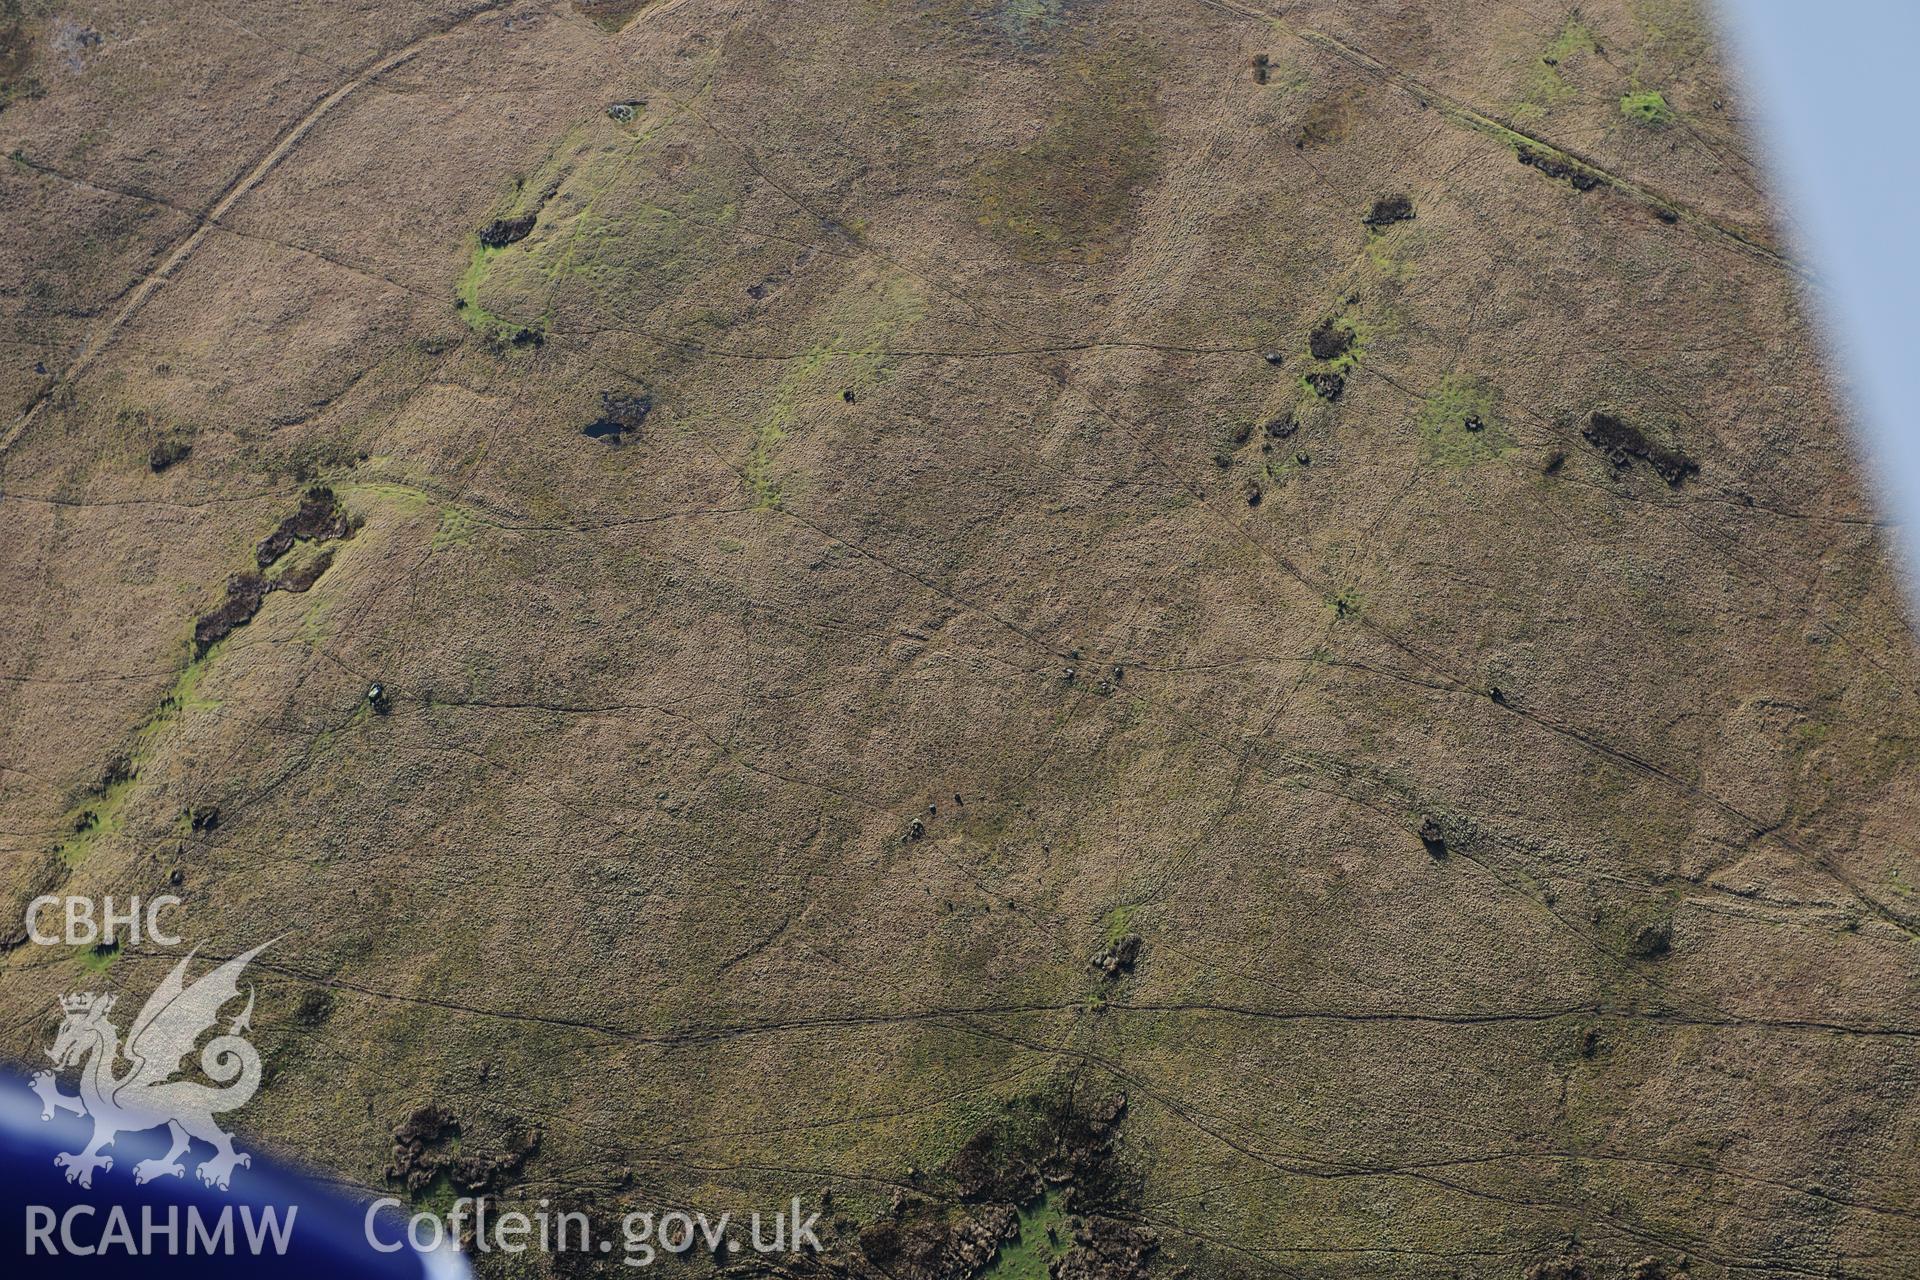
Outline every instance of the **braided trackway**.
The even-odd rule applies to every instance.
[[[52,397],[53,389],[76,380],[153,293],[178,271],[236,202],[265,178],[335,106],[371,81],[420,54],[425,48],[478,18],[499,9],[512,0],[490,0],[484,6],[454,18],[397,51],[379,59],[331,88],[309,111],[279,135],[272,147],[250,170],[225,189],[205,213],[198,216],[194,226],[155,269],[137,283],[122,306],[90,336],[56,380],[36,396],[0,442],[0,453],[12,446]]]

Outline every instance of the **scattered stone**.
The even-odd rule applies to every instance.
[[[1363,220],[1364,225],[1378,228],[1413,219],[1415,215],[1410,197],[1403,194],[1395,194],[1375,200],[1369,213]]]
[[[1444,831],[1438,820],[1431,815],[1423,815],[1418,831],[1418,835],[1429,855],[1435,858],[1444,858],[1448,852]]]
[[[645,100],[626,100],[613,103],[608,106],[606,113],[611,119],[621,124],[631,123],[647,105]]]
[[[1103,1219],[1092,1219],[1076,1227],[1073,1233],[1074,1248],[1061,1259],[1051,1274],[1054,1280],[1146,1280],[1149,1259],[1158,1250],[1158,1238],[1150,1229]]]
[[[1133,971],[1143,944],[1141,937],[1129,931],[1090,959],[1091,965],[1110,980]]]
[[[500,1190],[538,1148],[540,1136],[538,1131],[516,1124],[507,1131],[501,1149],[492,1154],[473,1152],[463,1140],[460,1123],[449,1109],[431,1104],[416,1109],[394,1130],[394,1157],[385,1174],[389,1181],[402,1183],[410,1193],[424,1191],[442,1174],[456,1191],[471,1194]]]
[[[1128,1102],[1118,1094],[1084,1104],[1058,1096],[1031,1097],[1011,1104],[1001,1116],[978,1131],[941,1170],[961,1200],[970,1203],[1026,1204],[1053,1187],[1072,1186],[1080,1211],[1123,1197],[1128,1187],[1117,1164],[1115,1145]]]
[[[1655,217],[1664,224],[1673,225],[1679,221],[1680,216],[1677,210],[1666,206],[1655,206],[1654,211]]]
[[[1464,420],[1463,425],[1465,430],[1471,433],[1478,433],[1484,429],[1484,422],[1476,415],[1469,415]]]
[[[1249,507],[1257,507],[1261,504],[1263,497],[1262,491],[1256,483],[1249,486],[1246,496],[1246,502]]]
[[[484,248],[497,249],[513,244],[527,237],[535,225],[537,215],[529,214],[509,219],[496,219],[479,232],[479,242]]]
[[[216,829],[220,820],[220,812],[218,807],[214,805],[188,807],[186,814],[190,830],[196,833],[203,833]]]
[[[369,686],[365,696],[366,703],[376,715],[387,715],[391,709],[391,699],[389,694],[382,683],[376,682]]]
[[[1310,454],[1305,451],[1300,451],[1295,454],[1295,459],[1298,465],[1305,467],[1310,465],[1311,461]]]
[[[864,1229],[858,1236],[856,1247],[876,1274],[907,1280],[941,1280],[978,1275],[990,1264],[1011,1232],[1016,1237],[1019,1229],[1018,1212],[1008,1205],[970,1206],[947,1219],[927,1215],[921,1202],[909,1200],[898,1192],[891,1216]]]
[[[1263,358],[1270,366],[1278,367],[1282,365],[1284,361],[1284,356],[1282,352],[1275,350],[1269,350],[1264,353]]]
[[[1686,479],[1698,473],[1699,465],[1683,453],[1655,445],[1637,428],[1608,413],[1595,410],[1582,432],[1583,438],[1603,452],[1616,469],[1625,470],[1634,458],[1643,459],[1670,487],[1679,488]]]
[[[1073,667],[1064,668],[1063,675],[1063,679],[1068,682],[1074,681],[1076,677],[1076,671]]]
[[[394,1157],[386,1172],[388,1181],[402,1181],[410,1191],[424,1190],[444,1165],[446,1151],[459,1136],[458,1121],[450,1110],[430,1104],[414,1110],[393,1132]]]
[[[926,825],[920,818],[915,818],[910,822],[902,839],[902,843],[921,840],[926,832]]]
[[[1330,401],[1338,400],[1344,388],[1345,378],[1340,372],[1314,372],[1305,375],[1305,380],[1310,389],[1321,398]]]

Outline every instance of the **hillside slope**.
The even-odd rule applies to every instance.
[[[244,1120],[260,1143],[381,1188],[411,1117],[447,1115],[511,1198],[748,1209],[832,1192],[827,1272],[1011,1280],[1046,1260],[989,1242],[1007,1209],[1087,1215],[1063,1273],[1413,1277],[1910,1276],[1919,1265],[1920,655],[1812,318],[1708,25],[1682,0],[1462,6],[1325,0],[714,0],[245,6],[12,2],[0,22],[0,202],[11,210],[0,268],[0,821],[8,931],[36,893],[182,895],[181,926],[211,956],[281,938],[256,965],[266,1087]],[[37,1062],[61,993],[92,985],[144,997],[177,953],[39,947],[6,935],[3,1052]]]

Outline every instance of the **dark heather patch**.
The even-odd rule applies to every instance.
[[[1315,360],[1325,361],[1335,359],[1347,352],[1353,343],[1354,335],[1350,329],[1337,326],[1331,318],[1323,321],[1310,333],[1308,345],[1310,353]]]
[[[1656,959],[1667,954],[1672,946],[1672,926],[1664,922],[1644,923],[1635,929],[1629,939],[1629,950],[1634,956],[1645,959]]]
[[[204,656],[210,648],[237,628],[248,624],[259,611],[267,594],[278,589],[300,594],[310,589],[332,563],[333,553],[329,548],[302,565],[272,580],[255,571],[230,577],[225,598],[217,609],[197,620],[194,633],[195,657]],[[256,563],[262,570],[275,562],[299,541],[321,542],[351,538],[355,528],[329,488],[317,487],[308,491],[295,515],[286,518],[256,549]]]
[[[1583,438],[1603,452],[1617,469],[1626,469],[1634,458],[1642,459],[1671,487],[1678,488],[1688,478],[1698,473],[1699,465],[1682,452],[1655,445],[1637,428],[1608,413],[1596,411],[1590,417],[1588,425],[1582,431]]]
[[[326,1021],[333,1011],[334,1000],[330,992],[321,988],[313,988],[304,993],[294,1011],[294,1019],[297,1025],[309,1028],[315,1027]]]
[[[269,590],[282,590],[297,594],[306,592],[331,565],[334,552],[328,548],[297,569],[288,572],[269,583]]]
[[[186,459],[191,454],[191,445],[183,441],[167,439],[155,443],[149,451],[148,464],[151,473],[158,474]]]
[[[1362,221],[1372,227],[1382,227],[1413,219],[1415,215],[1410,197],[1402,193],[1381,198],[1375,201],[1369,213]]]
[[[536,223],[536,215],[529,214],[510,219],[496,219],[480,231],[479,240],[482,246],[489,248],[502,248],[517,242],[528,236]]]
[[[1551,154],[1539,152],[1524,145],[1517,149],[1517,158],[1520,163],[1534,168],[1552,178],[1568,181],[1578,191],[1588,191],[1599,185],[1602,180],[1598,175],[1589,170]]]
[[[263,569],[281,557],[299,540],[322,542],[352,537],[353,528],[345,510],[339,506],[331,489],[316,487],[306,493],[296,514],[285,519],[257,548],[256,563]]]
[[[228,579],[226,598],[215,611],[203,617],[196,623],[194,638],[197,656],[202,656],[216,643],[237,628],[250,622],[259,609],[269,588],[265,579],[257,573],[244,573]]]
[[[114,786],[131,780],[135,775],[135,769],[132,759],[123,753],[115,756],[109,761],[100,778],[91,789],[94,795],[103,795]]]
[[[626,434],[639,434],[653,407],[653,401],[649,393],[626,394],[603,391],[601,395],[601,409],[600,416],[582,428],[582,434],[590,438],[607,440],[611,444],[620,444]]]

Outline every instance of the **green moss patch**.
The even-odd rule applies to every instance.
[[[526,346],[540,343],[561,324],[620,325],[674,298],[692,281],[733,260],[739,249],[733,233],[741,187],[741,172],[723,165],[693,164],[669,178],[660,164],[661,137],[672,118],[652,121],[637,132],[599,117],[570,133],[539,172],[519,184],[513,201],[474,239],[469,264],[455,286],[457,305],[470,328],[496,344]],[[511,237],[491,234],[504,227]]]
[[[1053,1264],[1071,1250],[1071,1235],[1066,1212],[1050,1193],[1018,1213],[1019,1234],[1016,1239],[1003,1244],[982,1276],[982,1280],[1048,1280]]]
[[[901,275],[865,282],[843,291],[834,303],[829,330],[802,355],[789,363],[755,428],[745,467],[746,479],[757,506],[775,509],[784,503],[786,479],[777,474],[777,461],[785,443],[812,405],[859,397],[891,376],[890,348],[924,316],[924,302],[911,280]]]
[[[1580,53],[1591,53],[1596,49],[1596,43],[1590,29],[1577,19],[1570,19],[1543,50],[1534,66],[1532,80],[1515,113],[1522,117],[1537,117],[1575,96],[1576,90],[1565,77],[1563,65]]]
[[[1637,124],[1648,127],[1662,127],[1672,122],[1675,115],[1659,91],[1643,91],[1624,95],[1620,101],[1620,110],[1625,117]]]
[[[1139,909],[1139,904],[1128,903],[1120,905],[1109,911],[1103,919],[1101,937],[1104,945],[1111,946],[1117,943],[1131,931],[1131,925]]]
[[[1427,399],[1418,421],[1426,458],[1449,466],[1464,467],[1495,459],[1512,447],[1514,441],[1501,416],[1499,390],[1480,378],[1468,375],[1449,375]]]
[[[111,943],[103,943],[79,949],[78,957],[81,967],[90,974],[98,976],[106,973],[123,949],[118,941]]]

